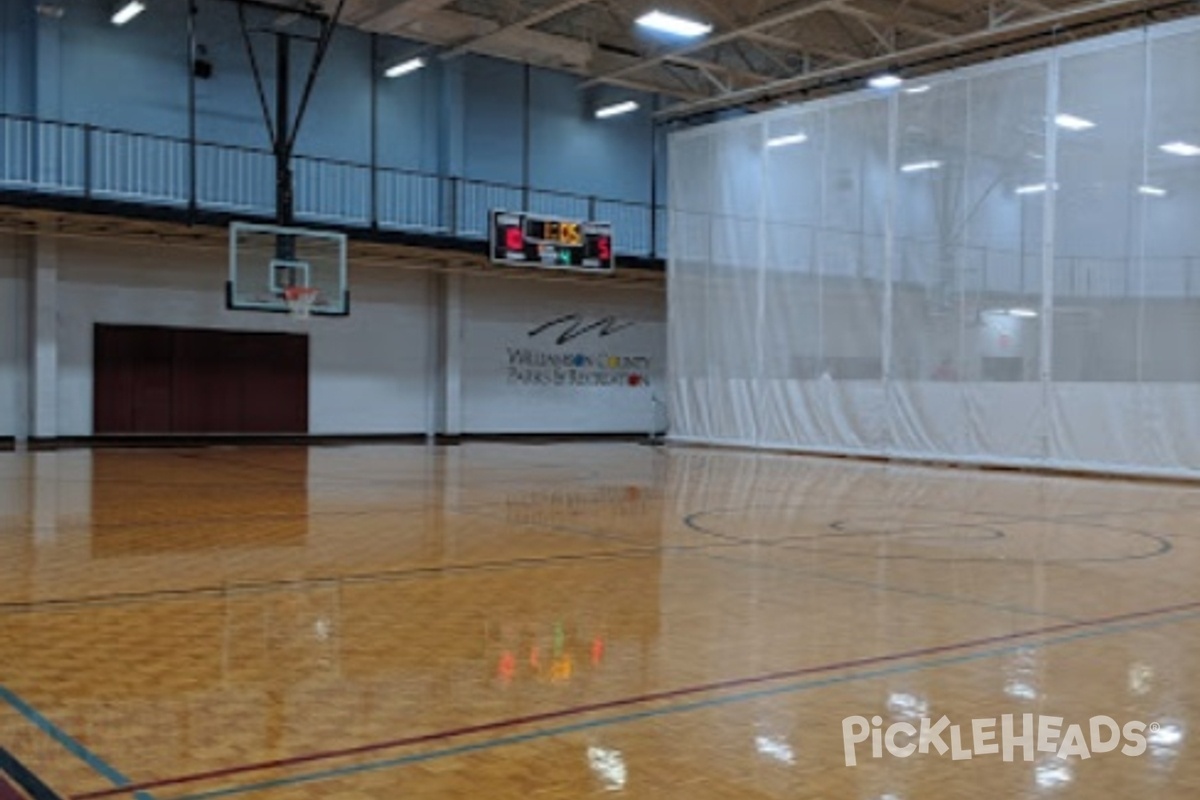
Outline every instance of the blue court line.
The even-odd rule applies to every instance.
[[[810,690],[859,681],[893,676],[937,668],[964,664],[1033,649],[1157,627],[1200,618],[1200,611],[1192,611],[1154,620],[1115,624],[1092,630],[1080,631],[1029,643],[1020,643],[967,654],[800,682],[783,686],[744,692],[657,709],[652,709],[577,723],[426,752],[290,776],[181,796],[172,800],[209,800],[321,781],[340,779],[360,774],[452,757],[584,731]]]
[[[6,686],[0,685],[0,698],[15,710],[65,749],[115,786],[120,787],[131,785],[133,781],[56,725]],[[138,800],[153,800],[153,796],[145,792],[138,792],[133,795]]]

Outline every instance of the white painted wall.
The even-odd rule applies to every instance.
[[[445,313],[431,273],[351,265],[352,314],[346,318],[315,318],[303,324],[283,315],[228,311],[224,305],[226,255],[222,248],[132,247],[116,241],[56,239],[55,315],[57,378],[53,394],[57,437],[92,435],[93,333],[95,323],[156,325],[237,330],[308,332],[310,339],[310,431],[314,434],[420,434],[430,431],[444,371],[458,381],[454,413],[462,433],[642,433],[650,430],[656,416],[650,393],[660,390],[665,362],[665,294],[659,289],[607,287],[602,280],[562,283],[531,279],[476,277],[463,279],[452,331],[454,363],[440,368],[436,361],[438,321]],[[34,241],[0,236],[0,436],[20,435],[28,431],[28,285]],[[582,356],[589,364],[576,371],[618,382],[611,386],[580,386],[551,369],[531,368],[544,382],[523,381],[510,372],[510,361],[518,350],[538,356]],[[532,339],[528,332],[539,324],[574,313],[585,326],[613,316],[617,326],[633,324],[604,337],[598,328],[560,345],[557,340],[569,322]],[[627,385],[631,373],[644,380],[642,386]]]
[[[462,358],[462,420],[465,433],[642,433],[651,430],[655,416],[652,392],[662,397],[665,372],[665,295],[662,291],[604,286],[601,281],[558,283],[483,277],[468,278],[463,291]],[[531,338],[530,332],[544,324],[567,315],[577,314],[583,328],[612,316],[618,326],[631,325],[604,337],[599,327],[561,344],[558,339],[571,323],[565,323]],[[548,366],[550,359],[578,360],[582,365]],[[632,373],[647,379],[643,385],[631,386],[627,380]],[[591,382],[602,377],[613,384],[578,386],[577,381]]]
[[[92,339],[94,323],[163,325],[200,328],[308,332],[310,336],[310,431],[315,434],[396,434],[425,432],[427,416],[426,395],[429,387],[427,275],[417,272],[352,269],[352,314],[346,318],[318,318],[302,324],[285,315],[229,311],[224,306],[225,252],[171,248],[132,248],[118,243],[70,241],[61,244],[59,285],[59,436],[91,435],[92,431]]]

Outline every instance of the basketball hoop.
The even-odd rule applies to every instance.
[[[283,295],[293,319],[304,320],[309,318],[313,307],[320,294],[318,289],[305,286],[290,286],[283,289]]]

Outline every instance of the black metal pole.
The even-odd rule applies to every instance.
[[[531,94],[532,72],[529,64],[525,64],[524,69],[523,98],[523,134],[522,179],[522,211],[530,210],[531,154]]]
[[[197,51],[196,30],[196,19],[197,11],[196,0],[189,0],[187,29],[188,73],[188,206],[189,222],[193,221],[197,206],[197,144],[195,64]]]
[[[274,151],[276,162],[276,222],[281,226],[292,226],[294,219],[294,190],[290,148],[291,130],[289,101],[290,83],[290,37],[284,33],[276,33],[276,110]],[[284,260],[295,260],[295,242],[291,236],[278,236],[277,241],[277,258]]]
[[[86,123],[83,127],[83,162],[84,196],[89,199],[92,197],[93,177],[93,156],[92,158],[93,145],[94,127]]]
[[[657,124],[651,119],[651,156],[650,179],[650,254],[652,258],[658,256],[658,158],[659,132]],[[656,110],[658,105],[657,97],[654,104]]]

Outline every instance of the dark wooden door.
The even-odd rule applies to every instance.
[[[160,335],[160,329],[144,326],[105,326],[97,325],[94,338],[94,429],[98,432],[146,433],[165,433],[171,430],[172,339]]]
[[[94,339],[94,431],[98,434],[211,434],[306,433],[308,429],[308,337],[303,335],[97,324]]]

